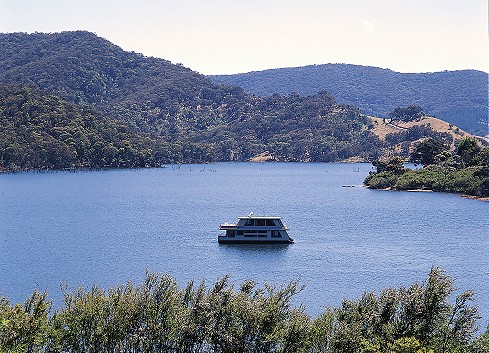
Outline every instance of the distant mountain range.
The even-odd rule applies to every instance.
[[[261,96],[270,95],[274,93],[287,94],[294,92],[304,95],[308,95],[323,91],[331,93],[339,103],[351,104],[360,108],[364,113],[375,116],[386,117],[393,109],[413,104],[421,106],[427,114],[437,117],[472,132],[488,133],[488,73],[472,70],[435,72],[431,73],[401,73],[375,67],[343,64],[326,64],[291,68],[274,69],[231,75],[221,75],[209,76],[213,81],[242,87],[246,92]]]
[[[397,145],[405,155],[412,141],[429,135],[451,143],[452,135],[437,131],[427,125],[409,128],[381,139],[375,132],[377,122],[368,118],[352,105],[338,104],[331,94],[323,92],[305,96],[296,94],[261,96],[248,94],[240,87],[215,83],[208,78],[180,65],[175,65],[165,60],[125,51],[104,39],[85,31],[48,34],[34,33],[0,34],[0,170],[46,169],[120,167],[136,167],[185,162],[245,161],[259,154],[278,161],[332,161],[348,159],[369,160],[380,157],[385,150]]]

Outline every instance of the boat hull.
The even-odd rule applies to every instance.
[[[293,243],[293,240],[289,238],[290,239],[265,239],[261,240],[255,239],[235,239],[227,237],[218,237],[218,243],[221,244],[288,244]]]

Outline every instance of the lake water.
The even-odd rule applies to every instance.
[[[386,287],[406,286],[425,279],[432,266],[441,266],[454,278],[456,287],[475,291],[485,326],[489,317],[489,203],[465,199],[456,195],[434,193],[373,191],[360,186],[372,167],[368,164],[272,163],[219,163],[221,164],[169,166],[160,169],[30,173],[0,175],[0,294],[16,302],[22,301],[36,288],[47,291],[56,304],[61,302],[60,284],[109,287],[129,281],[141,282],[146,270],[169,273],[183,286],[190,279],[212,281],[228,273],[236,283],[248,278],[278,285],[299,278],[307,287],[295,300],[296,304],[302,303],[313,316],[327,306],[339,306],[344,298],[357,298],[365,291],[378,291]],[[217,243],[219,223],[236,221],[237,217],[247,215],[251,210],[256,215],[280,215],[289,228],[295,243],[287,246],[221,245]]]

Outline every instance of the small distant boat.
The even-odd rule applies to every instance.
[[[249,243],[260,244],[265,243],[277,244],[292,243],[293,239],[288,236],[288,227],[282,223],[281,217],[271,216],[254,216],[251,212],[247,217],[238,217],[238,222],[235,224],[229,224],[225,223],[220,225],[219,229],[225,231],[225,235],[218,235],[218,243],[222,244],[237,243]]]

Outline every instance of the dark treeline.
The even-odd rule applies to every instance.
[[[146,135],[133,131],[114,119],[106,118],[89,106],[80,106],[44,92],[26,87],[11,85],[9,86],[0,86],[0,170],[57,169],[119,167],[144,167],[157,165],[158,150],[154,142]]]
[[[364,113],[385,118],[395,108],[409,105],[414,103],[424,107],[428,115],[435,116],[467,131],[486,134],[488,121],[487,110],[488,73],[472,70],[450,71],[427,73],[399,73],[391,70],[365,66],[345,64],[326,64],[324,65],[313,65],[302,67],[275,69],[231,75],[215,75],[210,78],[215,82],[225,83],[243,87],[247,92],[264,96],[274,93],[286,94],[297,92],[303,95],[310,95],[325,90],[330,92],[339,102],[358,106]]]
[[[231,283],[226,275],[213,285],[189,283],[181,290],[174,279],[166,275],[148,273],[145,282],[137,286],[130,283],[105,290],[97,287],[64,292],[64,304],[54,311],[46,293],[35,292],[22,304],[10,304],[6,298],[0,299],[0,352],[81,352],[85,353],[126,352],[287,352],[395,353],[466,352],[476,353],[489,352],[489,331],[478,332],[477,323],[479,316],[472,291],[456,293],[452,279],[440,269],[433,268],[425,281],[407,287],[383,289],[380,293],[366,293],[356,300],[345,300],[339,308],[328,308],[315,318],[305,313],[304,308],[291,306],[291,299],[303,289],[296,281],[282,287],[259,286],[249,279],[238,286]]]
[[[417,170],[411,170],[403,166],[403,159],[397,156],[385,161],[374,161],[373,165],[377,167],[377,171],[369,175],[364,182],[366,186],[376,189],[392,188],[398,190],[428,190],[459,193],[481,197],[489,197],[489,147],[483,146],[473,137],[466,137],[458,142],[455,152],[450,152],[449,147],[438,140],[431,138],[420,141],[410,155],[410,161],[415,163],[422,164],[424,168]]]
[[[0,169],[5,170],[123,167],[138,167],[174,163],[230,161],[244,161],[256,155],[266,153],[278,161],[316,161],[329,162],[355,157],[359,160],[377,159],[381,150],[390,144],[411,139],[413,135],[425,137],[434,131],[430,128],[418,130],[404,136],[392,136],[392,142],[380,141],[371,131],[373,124],[353,106],[338,104],[329,93],[317,93],[306,97],[295,94],[260,97],[247,94],[241,88],[213,83],[208,78],[180,65],[175,65],[165,60],[125,51],[111,43],[89,32],[78,31],[49,34],[0,34],[0,124]]]
[[[131,122],[106,116],[92,106],[75,104],[36,88],[14,85],[0,85],[0,169],[9,171],[35,169],[51,169],[158,166],[163,163],[188,162],[243,161],[267,150],[278,161],[333,161],[354,156],[361,156],[366,159],[375,154],[380,142],[366,127],[367,119],[363,117],[352,107],[337,105],[329,94],[322,94],[306,98],[292,95],[287,97],[273,96],[266,98],[256,98],[244,105],[242,100],[221,109],[226,113],[225,119],[219,116],[219,110],[199,108],[199,115],[190,109],[166,120],[165,128],[158,126],[158,131],[135,128]]]

